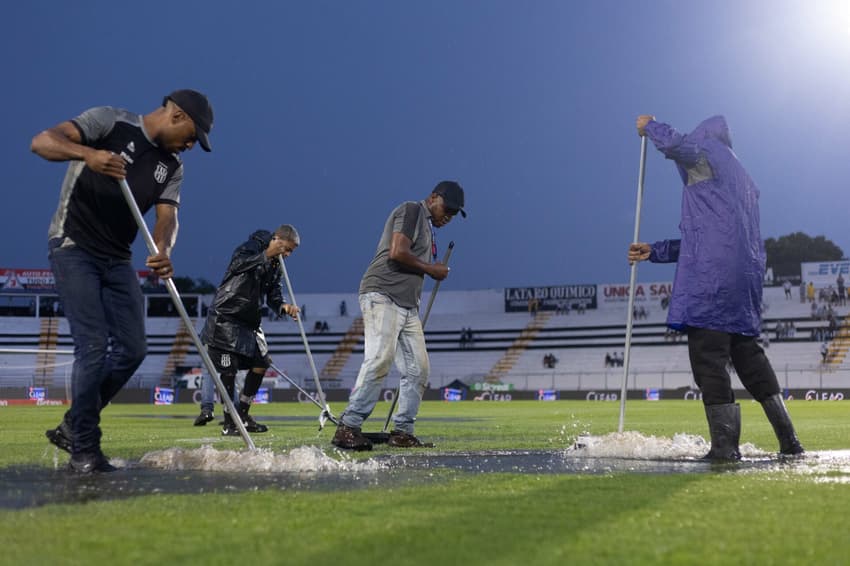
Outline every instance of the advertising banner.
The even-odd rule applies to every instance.
[[[174,389],[161,387],[158,386],[153,389],[153,405],[172,405],[175,401]]]
[[[536,287],[523,287],[505,288],[505,312],[527,312],[532,309],[543,311],[552,311],[566,309],[573,310],[581,308],[586,309],[597,309],[597,286],[593,284],[581,284],[579,285],[563,285]]]
[[[444,401],[452,402],[464,400],[466,396],[465,390],[447,387],[442,390],[443,392],[442,397]]]
[[[817,289],[825,288],[831,285],[837,289],[839,275],[843,280],[844,287],[850,286],[850,260],[840,260],[842,261],[820,262],[809,262],[801,263],[801,273],[802,281],[806,284],[812,282]]]
[[[55,291],[55,277],[50,269],[30,269],[4,268],[0,267],[0,288],[4,291],[41,291],[46,292]],[[141,286],[146,289],[164,288],[156,275],[149,271],[136,271]]]
[[[47,399],[47,389],[43,387],[28,387],[28,399],[38,401],[42,401]]]
[[[653,283],[637,283],[635,287],[635,305],[652,306],[667,306],[661,302],[667,302],[672,292],[672,282],[657,282]],[[599,284],[599,309],[627,306],[629,298],[629,284]]]
[[[268,404],[270,399],[269,394],[269,389],[265,387],[261,387],[258,391],[254,398],[253,403],[258,404]]]

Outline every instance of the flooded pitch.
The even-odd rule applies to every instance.
[[[742,462],[727,464],[715,464],[700,459],[709,449],[702,437],[681,434],[670,438],[659,438],[628,432],[597,436],[580,436],[570,448],[558,450],[443,452],[433,449],[379,454],[364,460],[353,459],[335,450],[326,451],[314,446],[301,447],[282,453],[262,449],[253,452],[217,449],[211,446],[192,449],[173,448],[145,454],[138,462],[110,460],[119,470],[113,473],[82,476],[67,472],[56,453],[53,467],[12,467],[0,469],[0,508],[22,508],[61,503],[80,503],[152,494],[189,494],[222,493],[269,489],[290,490],[352,490],[375,486],[392,487],[444,480],[448,474],[468,473],[573,474],[600,474],[755,473],[778,472],[810,477],[813,481],[850,483],[850,450],[813,452],[787,459],[763,452],[749,444],[741,445]]]

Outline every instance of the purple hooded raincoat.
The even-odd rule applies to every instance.
[[[650,261],[662,263],[678,261],[667,322],[670,327],[681,330],[687,326],[753,336],[759,336],[762,289],[766,257],[759,227],[758,189],[733,152],[728,126],[723,116],[714,116],[702,122],[689,134],[683,135],[668,125],[651,120],[645,127],[646,135],[667,158],[674,161],[684,184],[680,228],[682,240],[664,240],[653,244]]]

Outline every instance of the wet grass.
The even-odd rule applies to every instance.
[[[278,489],[197,495],[154,494],[114,500],[0,511],[0,563],[17,564],[441,564],[844,564],[848,529],[844,517],[850,498],[846,472],[809,476],[776,472],[744,474],[716,473],[658,475],[636,474],[583,475],[523,474],[479,474],[437,469],[428,481],[329,491]],[[425,403],[416,432],[443,451],[563,449],[580,433],[602,435],[618,429],[618,403],[556,402]],[[217,427],[191,427],[196,408],[117,405],[104,412],[104,450],[111,456],[136,461],[147,452],[179,446],[190,449],[215,440],[216,448],[241,448],[240,438],[220,440]],[[64,409],[48,407],[4,407],[0,409],[0,428],[4,436],[0,466],[54,466],[54,451],[48,448],[42,432],[57,423]],[[254,436],[258,446],[281,450],[307,445],[321,446],[330,454],[331,427],[317,434],[317,410],[311,405],[278,404],[254,408],[255,417],[270,424],[270,433]],[[625,429],[667,437],[679,432],[707,435],[701,404],[694,401],[628,402]],[[803,442],[809,451],[847,449],[848,403],[793,401],[789,407]],[[743,439],[767,451],[775,450],[775,440],[758,404],[743,402]],[[380,430],[388,406],[380,404],[369,430]],[[395,452],[380,445],[371,456]]]

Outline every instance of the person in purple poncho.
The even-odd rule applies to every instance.
[[[696,383],[701,391],[711,438],[711,449],[705,458],[720,461],[740,459],[740,407],[735,401],[727,366],[730,360],[746,389],[762,406],[779,441],[781,455],[796,455],[804,452],[783,401],[776,375],[757,339],[760,335],[762,292],[766,256],[759,226],[758,189],[733,152],[728,126],[722,116],[709,117],[688,134],[683,134],[648,115],[640,115],[636,123],[639,136],[647,136],[666,157],[674,161],[683,183],[682,215],[680,223],[681,239],[631,244],[628,254],[629,263],[646,260],[658,263],[678,262],[674,281],[667,322],[669,327],[687,333],[690,362]]]

